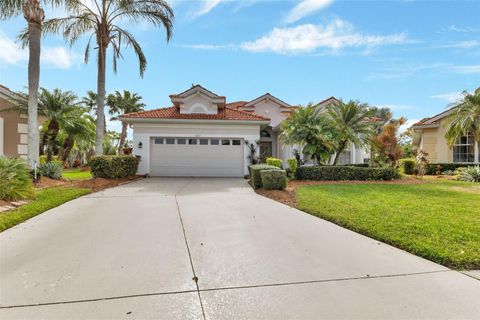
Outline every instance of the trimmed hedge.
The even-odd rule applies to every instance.
[[[249,168],[250,178],[250,182],[251,186],[255,189],[263,187],[262,186],[262,182],[260,172],[264,170],[279,170],[278,167],[273,166],[264,164],[258,164],[254,165],[250,165]]]
[[[393,168],[370,168],[346,166],[314,166],[312,167],[302,167],[298,168],[296,176],[298,180],[320,180],[335,181],[358,180],[389,180],[398,179],[400,176],[397,170]]]
[[[290,173],[289,174],[290,177],[294,177],[296,176],[296,172],[298,168],[298,163],[296,158],[289,158],[287,161],[289,168]]]
[[[287,183],[286,172],[285,170],[271,169],[269,170],[264,170],[260,171],[261,178],[262,184],[264,189],[271,190],[275,189],[276,190],[284,190],[286,187]]]
[[[266,160],[267,165],[269,165],[277,167],[281,169],[283,164],[283,161],[280,159],[272,157],[267,157]]]
[[[137,171],[139,160],[137,157],[129,155],[122,155],[118,156],[103,156],[95,157],[90,161],[91,170],[93,177],[97,177],[111,179],[119,178],[124,177],[131,175],[135,175]]]
[[[400,159],[399,162],[401,167],[402,167],[405,174],[412,175],[415,173],[416,164],[416,160],[414,159]]]
[[[435,175],[439,173],[441,174],[442,172],[447,171],[454,171],[459,168],[465,168],[471,166],[479,165],[480,164],[468,163],[430,163],[427,168],[427,170],[426,174],[429,175]]]

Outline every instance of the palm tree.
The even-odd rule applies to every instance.
[[[44,11],[40,3],[56,5],[60,3],[60,0],[2,0],[0,3],[0,20],[17,16],[23,13],[25,21],[26,19],[28,32],[27,38],[29,50],[28,75],[28,152],[27,161],[30,169],[34,169],[38,162],[39,152],[38,104],[38,96],[40,72],[40,62],[41,40],[42,27],[45,17]]]
[[[282,130],[281,139],[286,143],[292,145],[297,144],[301,146],[304,156],[315,159],[319,164],[327,161],[333,153],[336,147],[336,131],[331,122],[328,118],[320,116],[313,105],[311,104],[299,108],[292,113],[290,117],[285,120],[282,125]]]
[[[453,145],[457,139],[470,133],[474,139],[474,143],[477,143],[480,151],[480,87],[475,90],[474,94],[470,94],[466,91],[463,93],[464,97],[464,101],[460,105],[456,106],[452,114],[447,118],[446,137],[449,145]]]
[[[132,93],[129,91],[124,89],[123,94],[116,90],[114,94],[108,95],[107,100],[107,104],[109,107],[109,111],[110,115],[118,115],[136,112],[143,111],[145,106],[146,105],[140,102],[142,98],[136,93]],[[118,154],[122,153],[127,135],[128,124],[126,122],[122,122],[122,129],[119,142],[118,149]]]
[[[125,20],[138,24],[141,20],[145,20],[157,27],[164,26],[168,42],[172,34],[174,16],[173,11],[167,2],[163,0],[91,0],[93,6],[89,6],[80,0],[64,0],[66,9],[70,13],[69,17],[52,19],[45,22],[44,27],[45,32],[61,33],[72,44],[85,34],[90,34],[85,51],[85,62],[88,62],[91,41],[94,36],[97,51],[97,66],[98,70],[97,81],[97,119],[95,152],[97,156],[103,154],[104,122],[105,87],[106,71],[106,54],[109,47],[113,48],[113,72],[117,72],[117,60],[122,57],[121,46],[132,47],[138,59],[140,76],[143,77],[147,64],[146,58],[140,45],[132,34],[117,24]]]
[[[365,104],[351,100],[347,103],[341,101],[337,104],[328,106],[319,110],[319,112],[329,117],[333,123],[337,133],[338,146],[336,152],[333,164],[336,165],[341,154],[348,146],[349,143],[353,143],[356,146],[362,146],[368,144],[374,129],[373,122],[369,119],[374,115],[374,111]]]
[[[62,131],[66,137],[63,142],[61,151],[59,155],[62,161],[67,161],[71,151],[77,142],[77,141],[90,142],[94,143],[95,137],[95,123],[93,117],[87,114],[83,108],[77,108],[68,114],[68,121],[62,121]]]
[[[86,108],[89,113],[95,113],[97,102],[97,94],[94,92],[90,90],[88,90],[86,95],[81,99],[80,103]]]
[[[86,109],[80,106],[76,95],[70,91],[62,91],[58,88],[51,91],[41,87],[39,95],[38,108],[38,114],[45,118],[45,122],[42,127],[42,150],[45,145],[47,152],[47,161],[51,161],[53,155],[57,148],[57,137],[61,129],[73,140],[73,136],[88,135],[88,130],[95,130],[92,126],[93,122],[88,123],[89,120]],[[28,108],[26,94],[19,93],[17,98],[14,102],[14,107],[7,110],[14,110],[22,114],[26,114]],[[68,148],[69,143],[65,144]]]

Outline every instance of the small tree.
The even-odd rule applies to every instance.
[[[416,168],[417,174],[421,179],[426,174],[428,169],[429,161],[427,157],[428,153],[420,149],[421,150],[415,150],[414,152],[416,159]]]
[[[397,161],[401,158],[403,153],[401,146],[399,142],[398,131],[400,126],[406,122],[406,119],[402,118],[398,120],[393,120],[389,122],[383,126],[380,133],[372,137],[372,149],[375,163],[380,165],[387,164],[394,167],[397,165]]]

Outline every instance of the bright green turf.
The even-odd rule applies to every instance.
[[[297,208],[363,234],[439,263],[455,268],[480,269],[480,185],[454,181],[430,181],[426,184],[409,185],[405,184],[331,184],[300,187],[297,193]]]
[[[1,232],[37,215],[57,206],[91,192],[90,189],[76,188],[51,188],[39,190],[34,200],[27,204],[13,210],[2,213],[0,213],[0,232]]]
[[[76,168],[72,169],[65,169],[63,172],[62,177],[69,180],[83,180],[92,178],[91,172],[89,171],[80,171],[80,169],[79,168]]]

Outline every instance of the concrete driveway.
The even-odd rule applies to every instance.
[[[0,319],[348,319],[480,319],[480,281],[353,232],[258,195],[241,179],[150,178],[86,196],[63,205],[0,234]]]

